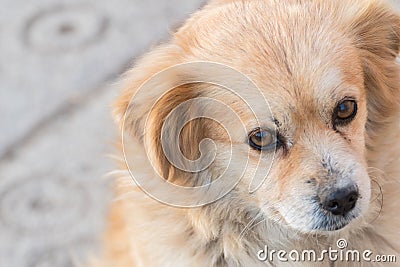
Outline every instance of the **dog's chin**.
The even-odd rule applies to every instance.
[[[345,231],[347,229],[356,225],[358,220],[361,216],[361,211],[358,209],[356,209],[343,216],[341,215],[335,215],[328,213],[328,214],[322,211],[318,212],[321,213],[315,217],[317,217],[310,231],[313,232],[326,233],[324,234],[336,233],[341,231]]]
[[[298,232],[306,234],[316,234],[327,235],[337,233],[348,229],[357,225],[357,222],[361,215],[361,211],[353,211],[348,214],[344,216],[339,216],[328,214],[322,211],[318,211],[313,217],[309,219],[307,223],[302,223],[300,224],[296,222],[291,223],[286,220],[287,226]]]
[[[338,232],[347,228],[348,228],[352,221],[353,220],[349,220],[343,221],[344,220],[337,221],[333,220],[334,222],[327,220],[327,222],[325,223],[315,225],[309,232],[315,232],[324,233],[328,234],[334,232]]]

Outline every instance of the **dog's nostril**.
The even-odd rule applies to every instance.
[[[334,201],[332,201],[328,203],[327,207],[331,209],[337,209],[339,206],[338,202]]]
[[[355,203],[357,200],[357,196],[355,195],[351,195],[349,199],[350,204],[351,203]]]
[[[335,191],[327,196],[321,203],[323,208],[328,211],[335,215],[345,215],[354,208],[358,199],[358,193],[357,188],[353,186],[349,188],[343,188]]]

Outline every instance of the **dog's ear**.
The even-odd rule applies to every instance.
[[[201,84],[187,84],[172,88],[158,99],[155,103],[148,103],[150,110],[146,115],[146,120],[142,134],[143,141],[148,151],[148,155],[154,166],[163,178],[180,185],[187,185],[188,179],[185,178],[191,173],[196,174],[201,168],[197,168],[191,164],[200,159],[201,153],[199,149],[201,141],[207,137],[204,119],[198,116],[201,111],[202,107],[198,100],[201,95]],[[191,182],[194,182],[192,178]]]
[[[188,83],[186,79],[190,74],[190,70],[183,68],[182,53],[178,47],[169,45],[161,47],[146,55],[133,69],[128,72],[122,82],[123,91],[113,104],[113,114],[115,119],[124,133],[124,140],[134,138],[145,147],[152,164],[162,177],[172,182],[180,183],[180,181],[172,181],[171,179],[181,178],[186,173],[181,169],[185,168],[185,160],[194,161],[200,157],[199,144],[205,137],[204,124],[202,118],[192,120],[193,114],[201,108],[196,101],[189,101],[200,97],[201,85],[193,82]],[[187,122],[182,128],[178,127],[183,122]],[[189,103],[183,107],[182,103]],[[172,159],[176,165],[171,164]]]
[[[373,139],[379,139],[379,136],[385,133],[385,126],[392,124],[397,114],[400,101],[400,89],[399,68],[395,58],[398,56],[400,44],[400,17],[392,7],[384,1],[376,0],[356,0],[354,1],[347,1],[349,6],[341,13],[347,13],[346,17],[347,25],[345,25],[346,31],[350,33],[354,44],[360,51],[360,58],[362,62],[364,70],[364,75],[368,104],[368,113],[367,132],[370,142],[367,146],[374,146],[379,144],[373,144]]]
[[[400,47],[400,17],[393,8],[383,1],[379,0],[355,0],[359,5],[355,13],[351,14],[352,8],[347,11],[349,16],[352,16],[350,26],[350,30],[355,38],[354,42],[358,48],[373,54],[383,59],[391,60],[397,57]]]
[[[112,105],[113,117],[122,130],[123,125],[126,129],[130,127],[136,137],[141,138],[141,130],[143,130],[144,124],[142,120],[143,116],[149,110],[148,103],[163,94],[164,87],[161,81],[156,85],[146,95],[137,95],[143,85],[155,75],[172,66],[181,63],[182,57],[182,53],[179,47],[171,45],[164,45],[166,46],[161,46],[149,53],[139,60],[136,65],[127,72],[124,75],[115,87],[122,91]],[[129,107],[135,105],[135,111],[131,110],[128,112]]]

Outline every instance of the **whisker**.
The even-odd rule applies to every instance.
[[[249,231],[262,223],[267,221],[269,219],[265,218],[256,223],[248,227],[247,231]],[[243,237],[241,234],[239,237],[239,240],[243,238],[244,234]]]
[[[384,197],[382,187],[375,179],[372,179],[372,181],[376,183],[378,185],[380,192],[381,198],[380,205],[380,209],[377,216],[369,223],[372,224],[378,219],[381,214],[383,207],[384,201]],[[378,198],[379,197],[375,198],[378,199]]]
[[[239,235],[239,240],[241,240],[244,236],[247,231],[247,230],[251,229],[254,222],[261,216],[262,216],[262,213],[261,208],[258,213],[257,213],[253,219],[252,218],[248,224],[247,222],[247,224],[244,228]]]

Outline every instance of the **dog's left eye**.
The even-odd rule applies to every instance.
[[[277,144],[277,140],[276,135],[272,132],[267,130],[257,129],[255,130],[249,134],[249,143],[252,148],[259,150],[270,150],[275,149],[275,148]]]
[[[334,123],[337,125],[344,124],[348,123],[354,119],[357,113],[357,104],[355,100],[345,100],[341,102],[337,105],[337,106],[334,113]]]

